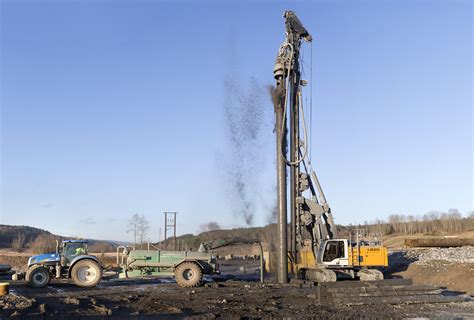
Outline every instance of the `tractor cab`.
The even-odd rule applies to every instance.
[[[75,257],[82,255],[87,255],[87,246],[88,242],[85,240],[64,240],[61,244],[61,252],[62,266],[69,266],[72,261],[73,261]]]

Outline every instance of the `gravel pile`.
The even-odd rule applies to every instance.
[[[442,261],[446,263],[474,263],[474,247],[470,246],[463,247],[439,248],[411,249],[410,249],[405,253],[405,257],[411,260],[414,260],[414,263],[418,265],[426,265],[431,264],[437,261]]]

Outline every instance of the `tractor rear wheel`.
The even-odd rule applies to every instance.
[[[28,269],[25,276],[25,280],[28,285],[35,288],[39,288],[47,286],[50,283],[51,277],[50,273],[48,269],[41,265],[34,265]]]
[[[85,259],[76,263],[73,267],[71,273],[71,277],[75,285],[81,287],[94,287],[101,281],[102,275],[102,269],[96,261],[89,259]]]
[[[174,272],[176,281],[179,286],[184,287],[199,287],[202,283],[203,277],[203,273],[201,267],[197,264],[193,262],[184,262],[175,268]]]

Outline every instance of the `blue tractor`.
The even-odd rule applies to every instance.
[[[87,240],[63,240],[60,246],[57,241],[55,253],[48,253],[36,255],[29,258],[28,263],[28,270],[23,274],[17,274],[15,278],[18,279],[24,277],[26,283],[32,287],[38,288],[47,286],[52,278],[61,279],[71,279],[76,286],[85,287],[94,287],[101,281],[102,275],[102,267],[97,257],[87,254]]]

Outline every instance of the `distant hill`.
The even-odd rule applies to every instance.
[[[29,249],[36,252],[45,252],[54,250],[56,242],[56,240],[60,241],[64,239],[75,238],[73,237],[67,237],[53,234],[49,231],[29,226],[7,225],[0,225],[0,248],[9,248],[19,250],[24,250]],[[106,252],[115,251],[117,246],[127,244],[126,242],[110,240],[103,240],[87,239],[89,243],[89,250],[92,252]]]
[[[4,225],[0,225],[0,248],[12,248],[21,244],[33,243],[36,238],[42,235],[48,237],[55,236],[48,231],[41,229],[28,226]]]

